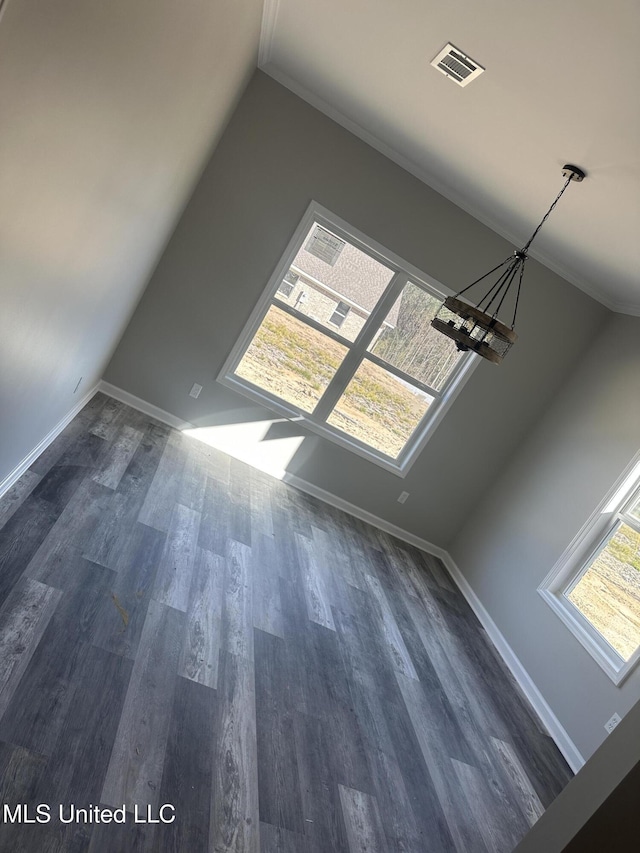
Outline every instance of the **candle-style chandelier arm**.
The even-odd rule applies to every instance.
[[[522,263],[520,267],[520,272],[517,290],[511,327],[513,329],[515,325],[516,316],[518,308],[519,301],[525,265]]]
[[[495,284],[478,304],[488,315],[489,310],[498,297],[502,294],[500,301],[491,316],[497,316],[506,295],[510,287],[518,268],[524,264],[524,259],[517,255],[509,258],[509,264],[507,268]],[[486,305],[483,305],[486,299]]]

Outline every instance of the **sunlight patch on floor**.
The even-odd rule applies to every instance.
[[[274,426],[284,422],[280,419],[191,428],[183,430],[184,434],[203,442],[281,480],[285,475],[287,467],[298,450],[305,436],[301,435],[278,437],[272,437]]]

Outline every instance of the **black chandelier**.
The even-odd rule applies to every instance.
[[[455,341],[458,349],[462,351],[472,350],[493,363],[500,363],[517,339],[514,329],[524,270],[529,248],[540,229],[562,196],[571,181],[581,182],[585,176],[585,171],[573,165],[564,165],[562,173],[566,181],[545,215],[523,248],[514,252],[499,264],[453,296],[446,298],[431,324],[436,329]],[[496,272],[497,279],[475,306],[458,297]],[[517,287],[512,321],[510,327],[501,322],[497,316],[511,287],[517,280]]]

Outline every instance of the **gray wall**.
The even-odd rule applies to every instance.
[[[428,187],[263,74],[258,71],[248,87],[173,236],[104,376],[108,381],[181,418],[201,426],[266,418],[268,413],[214,381],[311,198],[402,257],[455,290],[508,255],[514,248]],[[582,354],[594,331],[610,312],[534,261],[530,261],[518,329],[521,340],[501,367],[482,362],[404,481],[318,436],[306,437],[288,471],[440,546],[446,546],[463,519],[481,497]],[[205,386],[198,401],[187,396],[193,381]],[[411,493],[404,507],[395,500],[402,489]]]
[[[188,0],[111,0],[22,0],[4,3],[0,22],[0,253],[0,484],[100,377],[214,143],[219,136],[256,64],[262,0],[222,4]]]
[[[585,758],[589,757],[605,737],[604,724],[616,711],[623,715],[640,697],[640,670],[636,670],[621,687],[617,688],[535,591],[568,545],[632,459],[640,445],[640,318],[613,314],[543,418],[453,542],[450,550],[454,559]]]

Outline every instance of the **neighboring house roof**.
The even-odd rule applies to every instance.
[[[370,313],[393,276],[393,272],[355,247],[346,243],[333,266],[301,248],[292,264],[338,293],[344,295],[346,299],[361,306]],[[399,303],[397,301],[386,319],[393,325],[397,322]]]

